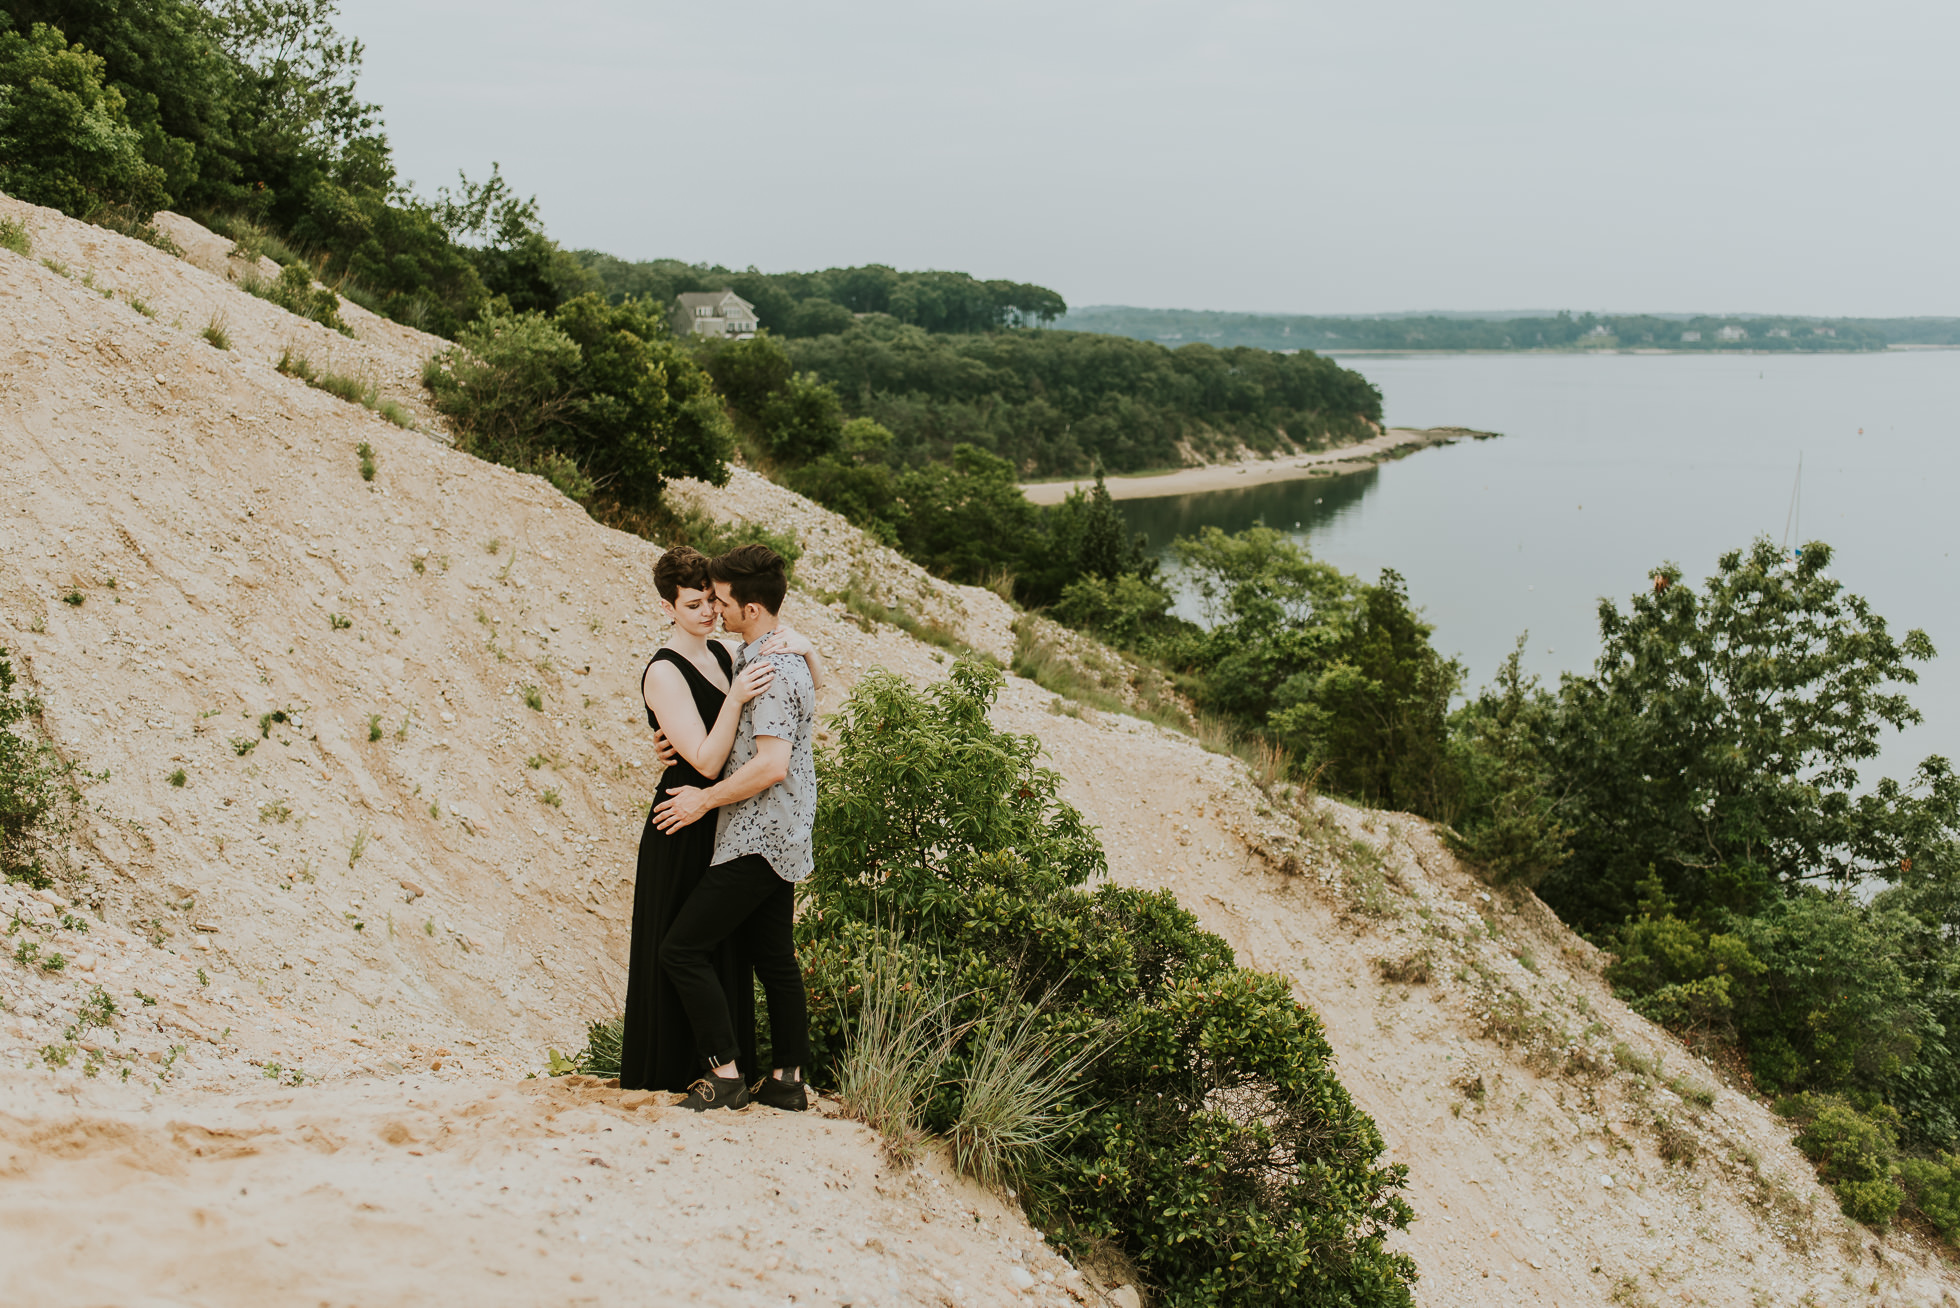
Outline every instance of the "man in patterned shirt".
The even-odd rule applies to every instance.
[[[786,649],[757,654],[758,644],[775,631],[788,582],[783,558],[763,545],[746,545],[710,561],[708,573],[724,626],[745,641],[735,665],[738,671],[753,657],[768,658],[777,671],[769,687],[745,707],[722,780],[707,788],[677,787],[656,810],[656,826],[671,833],[718,809],[716,838],[710,866],[679,912],[663,941],[662,955],[710,1072],[691,1087],[682,1108],[739,1108],[753,1100],[798,1112],[808,1105],[801,1072],[808,1051],[806,992],[793,947],[794,886],[813,870],[812,838],[816,806],[816,780],[813,755],[817,662]],[[775,1070],[750,1087],[736,1064],[737,1043],[725,994],[710,958],[717,945],[733,935],[751,960],[767,999]]]

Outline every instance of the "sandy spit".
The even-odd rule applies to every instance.
[[[1105,478],[1110,497],[1117,500],[1153,498],[1241,488],[1271,482],[1349,474],[1430,446],[1449,444],[1464,438],[1485,438],[1492,434],[1451,427],[1424,429],[1390,428],[1369,440],[1332,449],[1187,468],[1163,473]],[[1041,505],[1059,504],[1072,492],[1093,487],[1092,479],[1023,483],[1023,491],[1031,502]]]

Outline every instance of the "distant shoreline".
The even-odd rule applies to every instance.
[[[1489,439],[1499,434],[1453,426],[1425,429],[1391,428],[1366,441],[1326,450],[1251,459],[1233,463],[1169,469],[1105,478],[1105,486],[1113,500],[1165,497],[1230,489],[1274,482],[1355,473],[1426,447],[1449,444],[1462,439]],[[1022,491],[1036,505],[1057,505],[1074,491],[1094,486],[1094,477],[1022,483]]]

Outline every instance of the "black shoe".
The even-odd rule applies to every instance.
[[[805,1111],[808,1106],[806,1087],[801,1079],[780,1079],[771,1075],[763,1078],[750,1088],[750,1096],[753,1101],[782,1111],[797,1112]]]
[[[726,1078],[710,1075],[698,1080],[690,1086],[689,1092],[678,1107],[697,1112],[712,1109],[740,1109],[750,1102],[749,1089],[739,1076]]]

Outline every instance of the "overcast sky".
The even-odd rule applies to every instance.
[[[1652,0],[1639,6],[1509,0],[1376,0],[1341,4],[1067,0],[997,3],[602,0],[344,0],[340,26],[367,42],[364,95],[382,104],[402,172],[424,190],[497,161],[520,191],[537,194],[550,232],[569,246],[785,270],[874,262],[1042,282],[1071,302],[1314,313],[1510,308],[1960,315],[1958,7],[1949,2]]]

